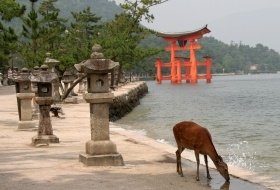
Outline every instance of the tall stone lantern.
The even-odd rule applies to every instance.
[[[48,71],[48,66],[46,65],[42,65],[41,70],[37,84],[38,92],[37,91],[38,95],[39,96],[35,97],[35,100],[39,106],[40,113],[39,122],[38,132],[37,136],[33,137],[32,140],[32,144],[35,145],[40,144],[59,143],[59,138],[58,138],[53,134],[53,130],[51,122],[50,113],[49,114],[50,110],[52,104],[53,104],[54,100],[52,96],[52,84],[55,79],[56,81],[56,75],[53,74]]]
[[[92,49],[93,53],[91,54],[91,58],[79,64],[74,65],[79,72],[87,73],[87,87],[88,93],[84,94],[84,98],[90,105],[90,120],[91,136],[91,140],[86,142],[86,154],[79,154],[79,160],[86,165],[91,166],[119,166],[124,165],[122,156],[117,151],[116,143],[115,145],[110,139],[109,132],[109,105],[113,100],[114,95],[109,90],[109,80],[108,73],[112,71],[112,69],[116,67],[119,64],[103,57],[102,49],[100,45],[94,45]]]
[[[60,82],[58,77],[55,71],[55,66],[61,62],[55,59],[50,58],[51,54],[51,53],[47,52],[49,53],[46,53],[46,58],[44,64],[46,64],[47,65],[49,69],[52,74],[52,75],[56,75],[56,80],[53,81],[53,93],[54,103],[59,103],[61,100],[61,96],[59,90],[60,86]]]
[[[21,71],[19,76],[14,79],[15,83],[17,100],[18,104],[18,112],[19,116],[18,129],[21,130],[30,129],[35,128],[36,124],[35,121],[32,121],[32,99],[33,99],[35,95],[32,91],[31,84],[30,75],[27,68],[23,68]]]
[[[39,66],[35,66],[33,69],[33,70],[30,76],[31,84],[32,92],[36,93],[35,94],[35,96],[38,96],[37,91],[38,93],[37,83],[39,79],[40,69],[40,67]],[[34,118],[38,119],[39,111],[39,106],[36,102],[34,97],[33,99],[33,118]]]

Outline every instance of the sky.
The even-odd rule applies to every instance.
[[[260,43],[279,52],[280,54],[280,0],[169,0],[168,2],[155,6],[150,9],[151,13],[156,17],[153,23],[142,22],[142,24],[149,28],[162,32],[177,32],[192,31],[201,28],[207,24],[212,33],[206,35],[211,36],[226,43],[232,43],[230,42],[240,43],[240,42],[247,45],[254,46],[258,43]],[[123,2],[123,0],[114,0],[118,3]]]

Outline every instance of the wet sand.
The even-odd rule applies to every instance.
[[[79,154],[85,152],[85,142],[90,139],[89,108],[88,103],[70,104],[64,104],[63,109],[65,113],[64,119],[52,118],[52,124],[54,129],[54,133],[60,140],[60,144],[51,144],[47,146],[35,147],[31,146],[31,138],[36,135],[36,131],[21,131],[17,130],[18,116],[14,86],[0,87],[0,115],[0,189],[28,190],[47,189],[58,189],[62,190],[75,189],[96,189],[109,190],[113,189],[132,190],[130,189],[141,190],[156,189],[167,190],[171,189],[182,190],[190,189],[195,190],[207,189],[256,190],[260,190],[269,189],[259,184],[256,184],[231,176],[231,184],[224,183],[224,179],[213,169],[210,170],[213,180],[207,180],[204,166],[200,167],[200,182],[195,181],[196,169],[196,164],[186,159],[183,160],[183,171],[186,177],[181,177],[176,173],[175,152],[176,148],[166,144],[161,143],[142,135],[134,131],[128,131],[121,128],[113,123],[110,123],[111,139],[117,146],[118,151],[124,158],[125,166],[119,167],[88,167],[79,162],[78,158]]]

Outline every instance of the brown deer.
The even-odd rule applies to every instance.
[[[222,157],[218,155],[216,150],[212,141],[211,135],[207,129],[191,121],[185,121],[178,123],[173,127],[173,131],[174,135],[178,148],[176,152],[177,166],[177,173],[183,177],[183,173],[181,163],[181,154],[185,148],[189,149],[194,150],[197,163],[197,173],[196,180],[199,181],[199,164],[200,166],[199,154],[203,154],[204,156],[206,166],[207,178],[211,179],[209,172],[207,154],[212,160],[220,174],[225,178],[225,180],[229,182],[230,178],[229,176],[227,163],[223,162]]]

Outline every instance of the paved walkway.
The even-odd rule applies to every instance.
[[[84,190],[88,189],[109,190],[166,190],[177,189],[175,190],[232,189],[261,190],[267,188],[232,177],[230,185],[224,183],[224,179],[214,170],[210,171],[213,179],[209,182],[206,178],[205,168],[201,166],[201,182],[195,181],[196,165],[192,161],[185,160],[183,166],[185,177],[180,177],[175,171],[176,166],[174,153],[175,147],[160,143],[134,132],[125,130],[117,127],[112,123],[110,124],[111,132],[111,140],[117,144],[118,151],[124,158],[125,166],[119,167],[87,167],[78,161],[79,154],[85,152],[85,142],[90,139],[89,114],[89,107],[87,103],[82,103],[73,105],[69,104],[63,106],[65,119],[52,118],[52,124],[54,129],[54,133],[60,140],[60,144],[51,144],[47,146],[35,147],[31,146],[31,138],[36,135],[36,131],[18,131],[17,126],[18,118],[16,100],[13,86],[0,87],[0,190],[6,190],[10,189],[17,190],[43,190],[47,189],[60,190],[66,190],[75,189]]]

